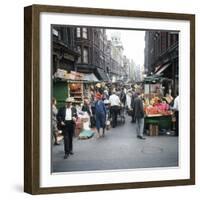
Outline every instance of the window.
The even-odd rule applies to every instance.
[[[88,48],[84,48],[83,51],[83,61],[84,63],[88,63]]]
[[[175,42],[178,42],[179,38],[179,35],[177,34],[175,34]]]
[[[167,49],[169,45],[169,35],[166,31],[166,48],[164,49]]]
[[[67,40],[67,44],[70,46],[72,44],[71,33],[70,28],[67,28],[66,31],[67,37],[66,35]]]
[[[81,36],[81,29],[79,28],[76,29],[77,37],[78,38],[82,37]]]
[[[172,46],[174,42],[174,35],[172,34],[170,34],[170,46]]]
[[[64,29],[61,29],[59,33],[59,40],[64,40]]]
[[[53,35],[57,36],[58,38],[58,34],[59,34],[57,30],[55,29],[53,29]]]
[[[94,44],[97,45],[98,45],[99,38],[98,37],[97,31],[95,29],[94,34]]]
[[[81,47],[79,46],[77,46],[77,50],[80,55],[78,58],[77,63],[81,63]]]
[[[52,30],[53,37],[57,39],[57,40],[61,40],[61,32],[59,28],[58,30],[54,28]]]
[[[87,32],[87,28],[83,28],[82,30],[83,38],[87,39],[88,37],[87,33],[88,34]]]

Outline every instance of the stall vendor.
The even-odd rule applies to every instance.
[[[175,127],[176,131],[175,129],[177,137],[179,134],[179,95],[175,98],[174,103],[174,104],[172,108],[174,110],[175,114],[176,122]]]

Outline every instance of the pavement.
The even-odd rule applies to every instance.
[[[63,159],[64,155],[64,148],[62,141],[60,145],[52,146],[52,172],[86,171],[107,170],[134,169],[139,168],[170,167],[174,167],[178,166],[178,137],[170,135],[152,136],[145,136],[147,140],[141,140],[136,137],[136,125],[130,122],[130,118],[126,116],[126,121],[124,125],[119,125],[115,128],[109,130],[105,132],[105,137],[98,138],[96,133],[92,138],[83,140],[76,138],[73,139],[73,147],[74,155],[69,156],[68,159]]]

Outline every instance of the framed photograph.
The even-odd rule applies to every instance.
[[[185,185],[195,184],[195,16],[191,14],[138,11],[39,5],[33,5],[24,8],[24,90],[25,94],[24,103],[24,191],[31,194],[39,194],[73,192],[140,188]]]

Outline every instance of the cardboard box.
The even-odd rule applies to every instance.
[[[78,128],[80,127],[76,128],[75,129],[75,137],[78,137],[82,129],[83,128]]]

